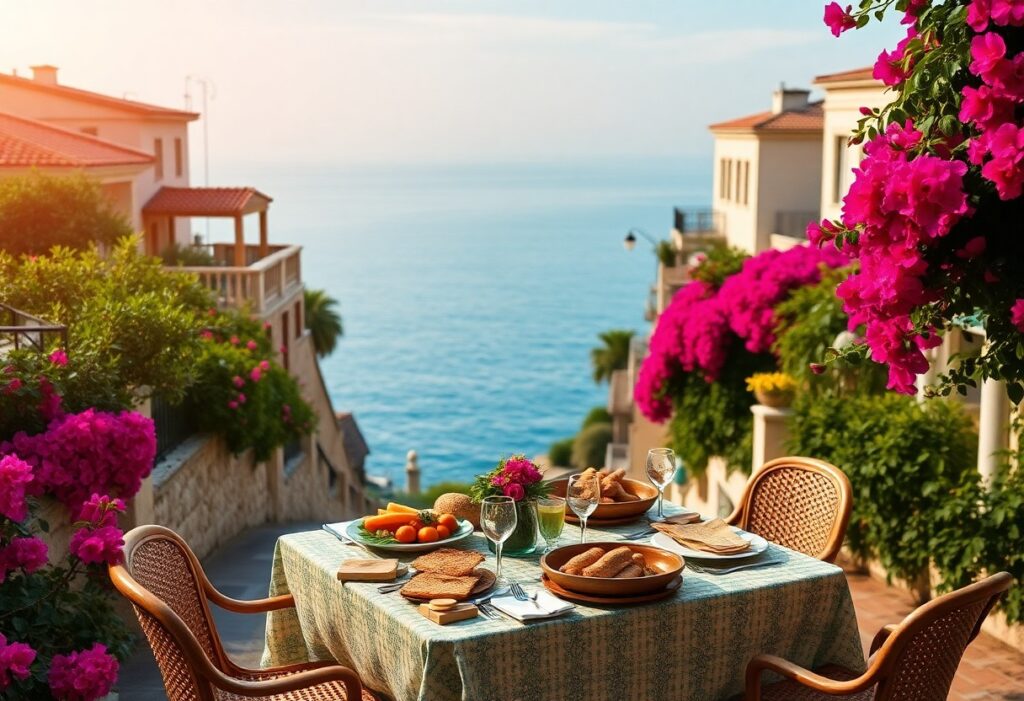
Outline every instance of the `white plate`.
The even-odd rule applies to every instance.
[[[458,530],[448,538],[429,543],[411,543],[407,544],[399,543],[383,544],[368,541],[361,536],[360,529],[363,519],[358,519],[348,524],[345,530],[345,535],[352,540],[375,549],[398,552],[422,552],[427,551],[462,540],[473,533],[473,526],[468,521],[460,520]]]
[[[689,558],[701,560],[734,560],[747,558],[764,552],[768,546],[768,542],[761,536],[747,532],[735,527],[731,527],[734,532],[751,544],[750,549],[739,553],[724,555],[720,555],[702,551],[693,550],[680,544],[667,535],[659,532],[651,538],[651,544],[674,553],[681,555],[685,558]]]

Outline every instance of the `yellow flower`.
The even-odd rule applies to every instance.
[[[786,393],[794,391],[796,387],[796,383],[794,378],[788,374],[779,372],[772,373],[757,373],[746,379],[747,389],[752,392],[773,393]]]

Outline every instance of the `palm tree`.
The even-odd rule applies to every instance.
[[[318,356],[322,357],[331,354],[336,346],[338,340],[343,334],[342,318],[336,310],[339,302],[326,294],[326,290],[314,290],[306,289],[304,294],[305,314],[305,326],[311,333],[313,344]]]
[[[593,368],[593,378],[595,382],[610,381],[613,371],[627,368],[630,343],[635,332],[631,330],[614,329],[597,335],[603,344],[591,350],[591,357]]]

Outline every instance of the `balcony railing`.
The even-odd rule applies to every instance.
[[[254,313],[259,314],[269,310],[301,285],[300,246],[271,246],[267,257],[259,258],[259,246],[247,245],[245,253],[248,264],[245,268],[228,265],[194,266],[177,268],[197,275],[202,283],[214,292],[220,307],[239,307],[248,305]],[[211,247],[215,261],[228,261],[234,259],[234,246],[229,244],[216,244]]]
[[[801,239],[806,237],[806,230],[808,223],[819,219],[819,211],[778,211],[775,215],[775,229],[773,233]]]
[[[27,348],[42,352],[51,345],[50,341],[54,339],[59,340],[60,347],[67,349],[67,326],[52,323],[4,304],[0,304],[0,350],[0,354],[13,350]]]
[[[688,210],[676,207],[674,211],[674,229],[682,234],[713,233],[719,233],[723,231],[724,220],[723,213],[708,209],[696,209]]]
[[[197,432],[196,422],[186,402],[171,404],[158,395],[154,395],[151,400],[151,417],[154,423],[157,444],[156,461],[160,460]]]

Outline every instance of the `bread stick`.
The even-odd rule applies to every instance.
[[[579,575],[584,568],[598,561],[605,553],[600,547],[593,547],[578,555],[572,558],[558,570],[566,574]]]
[[[630,548],[622,546],[605,553],[602,557],[592,564],[584,568],[582,574],[589,577],[613,577],[627,565],[632,563],[632,552]]]
[[[617,574],[616,573],[615,578],[635,578],[644,576],[644,569],[632,563],[630,563]]]

